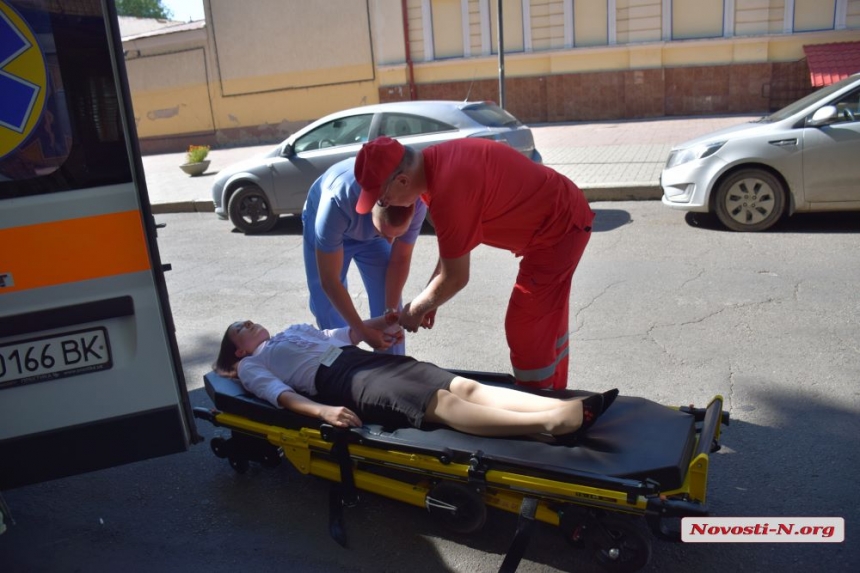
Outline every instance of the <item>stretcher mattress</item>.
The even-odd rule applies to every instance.
[[[405,428],[393,429],[371,424],[350,430],[350,441],[371,447],[444,456],[448,460],[466,463],[479,451],[482,461],[497,469],[520,471],[529,475],[587,483],[590,475],[597,482],[610,478],[641,481],[648,480],[660,491],[670,491],[681,487],[696,443],[695,421],[693,415],[638,397],[620,396],[612,406],[587,433],[586,437],[575,446],[545,443],[529,438],[486,438],[462,433],[446,427],[423,429]],[[217,410],[263,423],[289,429],[320,428],[321,422],[273,406],[244,391],[238,382],[211,372],[205,376],[206,389]],[[550,394],[562,398],[585,394],[566,390]],[[497,383],[492,373],[484,380],[470,372],[469,376],[485,383]]]

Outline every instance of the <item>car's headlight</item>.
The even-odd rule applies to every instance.
[[[706,144],[701,144],[685,149],[676,150],[671,153],[667,162],[666,169],[681,165],[694,160],[705,158],[717,152],[721,147],[725,145],[726,141],[720,141]]]

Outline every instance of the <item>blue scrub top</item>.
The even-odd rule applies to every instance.
[[[371,214],[359,215],[355,209],[360,193],[360,187],[354,176],[354,168],[355,158],[348,158],[332,166],[311,185],[304,209],[308,213],[315,213],[315,240],[316,248],[324,252],[332,252],[342,249],[345,240],[361,242],[368,241],[381,237],[373,225]],[[413,219],[406,233],[397,239],[408,244],[415,244],[426,214],[426,206],[420,199],[416,204]]]

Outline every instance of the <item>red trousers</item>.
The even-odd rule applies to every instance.
[[[563,389],[567,387],[567,380],[569,356],[568,342],[569,332],[569,302],[572,279],[591,235],[590,227],[585,230],[574,230],[552,247],[526,253],[521,260],[517,279],[511,295],[505,321],[506,336],[510,351],[510,356],[517,384],[542,389]]]

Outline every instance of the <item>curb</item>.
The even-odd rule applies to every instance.
[[[596,201],[619,201],[660,200],[663,195],[662,187],[657,183],[647,183],[619,184],[615,184],[600,184],[580,187],[589,202]]]
[[[165,214],[205,212],[214,212],[214,203],[210,200],[204,200],[200,199],[187,201],[152,204],[151,209],[153,214]]]

